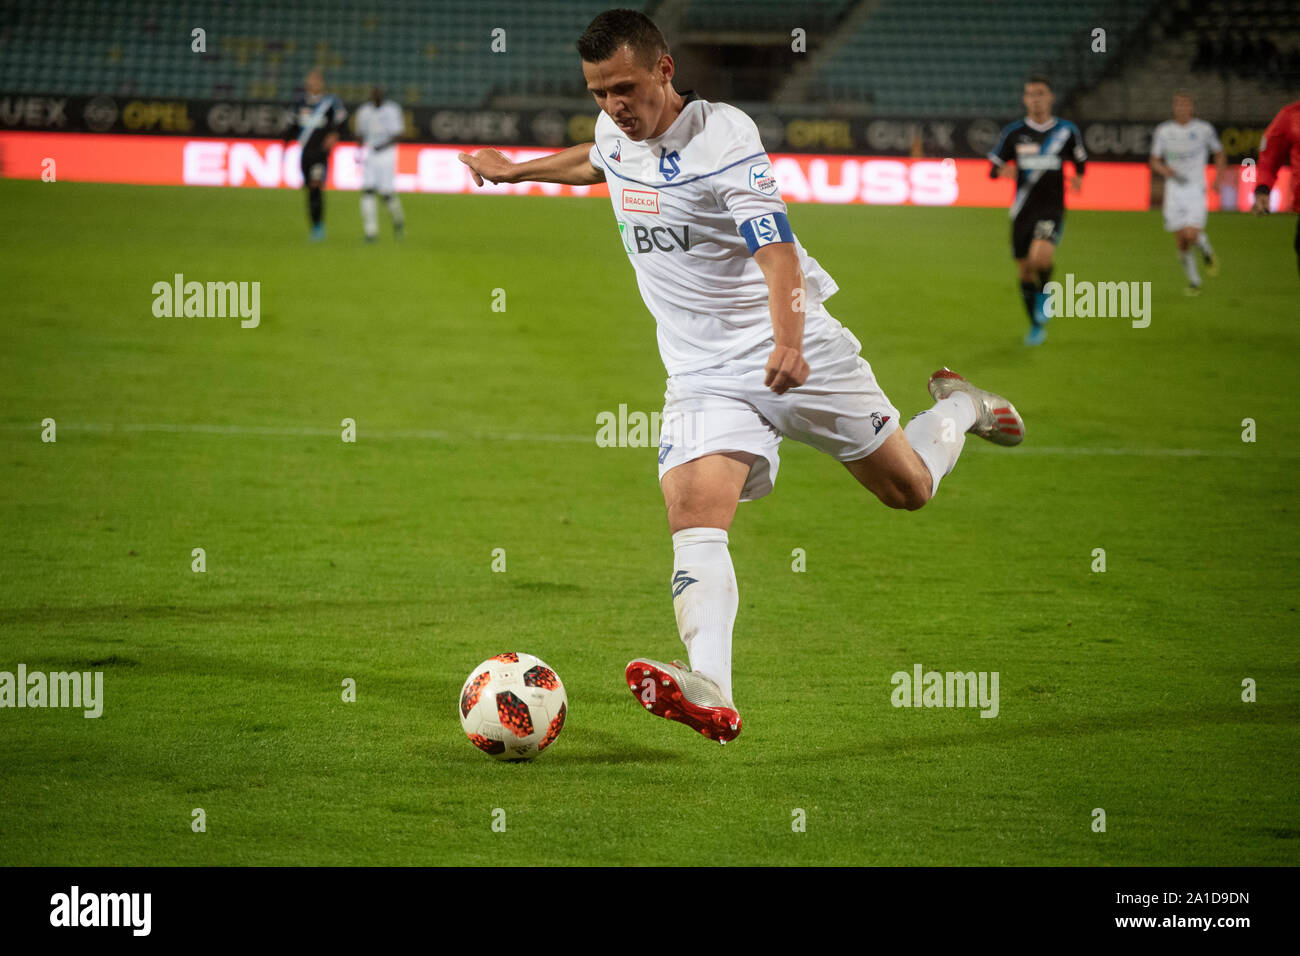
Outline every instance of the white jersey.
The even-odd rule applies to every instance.
[[[711,367],[746,353],[773,336],[767,284],[752,254],[761,246],[776,242],[793,242],[806,281],[805,337],[827,323],[839,324],[817,307],[839,289],[832,278],[808,255],[789,228],[786,209],[755,124],[743,111],[726,104],[709,102],[689,96],[681,113],[660,137],[632,142],[605,112],[598,117],[590,162],[605,173],[621,240],[633,266],[645,305],[655,318],[661,357],[670,376]]]
[[[388,100],[376,108],[372,101],[367,101],[359,107],[356,116],[356,134],[367,150],[372,150],[380,144],[402,134],[404,130],[404,122],[401,109],[394,101]]]
[[[1212,125],[1202,119],[1193,119],[1183,126],[1170,119],[1156,127],[1150,153],[1171,167],[1177,177],[1177,182],[1169,182],[1167,186],[1192,187],[1200,192],[1204,190],[1205,168],[1211,156],[1221,151],[1223,147]]]

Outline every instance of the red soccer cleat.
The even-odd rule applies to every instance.
[[[625,674],[628,685],[644,708],[657,716],[682,723],[723,745],[739,735],[742,725],[740,715],[730,700],[725,698],[715,682],[702,674],[695,673],[679,662],[667,664],[647,659],[636,659],[628,663]]]

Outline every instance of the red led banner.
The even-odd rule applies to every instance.
[[[301,187],[298,144],[262,139],[193,139],[175,136],[0,132],[0,175],[9,178],[54,178],[59,181],[278,188]],[[773,154],[773,170],[786,201],[839,204],[1009,207],[1015,189],[1012,180],[988,178],[988,162],[978,159],[920,159],[797,154]],[[475,187],[467,169],[456,158],[462,148],[408,143],[399,145],[396,185],[401,192],[608,196],[606,186],[576,187],[536,183]],[[1066,190],[1069,209],[1145,210],[1150,208],[1151,170],[1143,163],[1089,162],[1081,193]],[[328,187],[353,191],[360,187],[359,146],[345,142],[332,152]],[[1232,167],[1234,186],[1227,194],[1239,210],[1251,207],[1254,168]],[[1272,197],[1273,208],[1289,208],[1290,169],[1283,169]],[[549,154],[555,150],[502,148],[503,153],[517,162]],[[1213,187],[1213,169],[1206,170],[1210,210],[1219,210],[1222,194]]]

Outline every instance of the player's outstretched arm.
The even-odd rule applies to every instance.
[[[483,186],[484,180],[494,183],[512,183],[528,181],[557,183],[569,185],[592,185],[605,181],[604,171],[593,166],[590,160],[592,142],[564,149],[558,153],[521,163],[514,163],[495,149],[483,149],[471,154],[459,153],[459,160],[470,168],[476,185]]]

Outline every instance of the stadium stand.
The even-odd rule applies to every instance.
[[[682,31],[743,33],[757,31],[771,31],[787,36],[794,26],[814,34],[833,29],[856,4],[851,0],[801,0],[797,4],[787,0],[748,0],[743,3],[707,2],[694,2],[687,5],[680,22]]]
[[[444,103],[475,107],[503,93],[583,96],[582,77],[574,71],[574,24],[584,24],[609,5],[608,0],[516,0],[487,11],[474,4],[444,0],[388,0],[375,6],[350,0],[314,0],[309,4],[271,0],[238,0],[201,6],[201,15],[164,0],[67,0],[56,4],[6,4],[0,36],[0,89],[87,94],[95,93],[238,99],[288,99],[311,65],[325,66],[329,88],[348,100],[363,99],[375,81],[384,84],[395,98],[407,103]],[[504,28],[507,55],[489,56],[493,29]],[[191,52],[192,30],[205,30],[207,53]]]
[[[1300,86],[1300,8],[1288,0],[1178,0],[1158,8],[1140,47],[1141,53],[1080,97],[1077,107],[1091,117],[1100,120],[1131,118],[1159,119],[1167,115],[1172,90],[1188,89],[1196,96],[1198,114],[1214,123],[1247,117],[1267,120]]]
[[[1043,71],[1053,78],[1059,102],[1106,69],[1106,58],[1090,54],[1089,34],[1100,22],[1109,25],[1108,44],[1118,44],[1119,34],[1141,22],[1149,3],[1142,0],[1117,5],[1100,0],[1084,0],[1069,4],[1044,4],[1028,0],[1015,0],[994,4],[976,0],[881,0],[872,14],[853,26],[851,35],[836,44],[833,55],[820,58],[801,81],[804,98],[833,102],[847,100],[869,104],[873,113],[891,115],[926,113],[953,116],[971,116],[1003,112],[1016,105],[1023,76],[1032,71]],[[944,23],[944,31],[933,30],[934,23]],[[790,99],[789,89],[780,98]]]
[[[1204,115],[1272,116],[1279,97],[1300,83],[1300,8],[1291,0],[1092,0],[1045,4],[1035,0],[745,0],[650,0],[637,5],[656,18],[673,44],[681,75],[707,95],[749,106],[766,102],[842,115],[972,117],[1015,113],[1023,76],[1037,70],[1052,77],[1059,107],[1092,117],[1164,117],[1173,84],[1197,91]],[[310,66],[323,65],[329,89],[350,102],[361,101],[377,82],[401,103],[470,108],[587,103],[585,88],[574,62],[576,33],[611,0],[496,0],[475,4],[457,0],[312,0],[240,0],[188,5],[159,0],[70,0],[46,5],[0,0],[0,91],[288,101]],[[791,24],[807,33],[807,53],[790,66]],[[1107,54],[1092,52],[1090,33],[1099,24],[1106,25]],[[491,53],[492,30],[505,28],[506,54]],[[192,52],[192,30],[204,29],[207,53]]]

